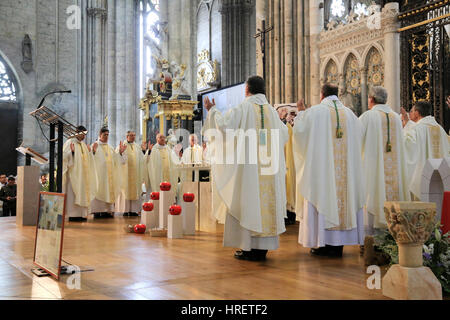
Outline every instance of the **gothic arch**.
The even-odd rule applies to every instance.
[[[341,67],[340,71],[343,75],[344,74],[347,62],[349,57],[352,55],[355,57],[358,63],[358,67],[360,70],[363,66],[363,63],[360,55],[356,50],[352,49],[350,49],[350,50],[346,52],[341,62],[340,67]]]
[[[361,56],[365,66],[367,65],[367,61],[369,54],[372,50],[377,50],[380,55],[382,59],[383,62],[384,60],[384,51],[383,47],[379,44],[375,42],[373,43],[372,43],[366,47]]]
[[[198,18],[198,15],[203,6],[210,12],[212,7],[213,2],[215,2],[215,0],[201,0],[198,5],[197,9],[197,13],[196,14]]]
[[[343,76],[343,82],[340,84],[341,98],[346,106],[352,109],[358,116],[362,113],[361,94],[361,66],[360,61],[354,53],[350,52],[346,57],[344,61],[342,74]]]
[[[16,89],[16,96],[17,102],[20,108],[24,107],[23,106],[23,94],[22,85],[20,81],[19,77],[13,65],[5,54],[0,50],[0,61],[4,60],[3,61],[7,70],[8,73],[12,75],[12,80]]]
[[[196,20],[197,20],[196,24],[197,32],[197,53],[199,53],[203,50],[208,50],[210,53],[211,43],[211,15],[210,4],[209,2],[201,1],[198,7],[197,15]]]
[[[330,82],[335,84],[339,84],[339,73],[338,64],[337,64],[335,59],[331,57],[330,56],[324,65],[324,69],[321,73],[323,78],[323,82]]]
[[[368,87],[375,85],[376,86],[384,86],[384,62],[382,54],[375,46],[371,46],[367,52],[365,56],[365,64],[364,69],[367,70],[367,79],[366,84],[367,82]]]
[[[23,110],[24,106],[22,85],[15,69],[10,61],[3,52],[0,51],[0,61],[4,67],[5,74],[14,87],[15,91],[15,100],[0,100],[0,118],[2,118],[2,125],[0,128],[0,136],[4,137],[0,142],[1,148],[4,152],[4,154],[0,160],[0,169],[6,174],[16,174],[18,160],[18,156],[15,150],[22,140],[23,134]]]

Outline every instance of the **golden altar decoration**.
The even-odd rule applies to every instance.
[[[160,132],[166,132],[170,129],[182,129],[182,121],[187,120],[192,120],[194,116],[193,112],[195,107],[199,103],[198,101],[184,100],[163,100],[158,103],[158,112],[157,116],[160,122]],[[166,128],[167,124],[167,121],[171,121],[172,126],[171,124],[170,128]]]
[[[198,101],[184,100],[179,99],[171,100],[163,100],[157,91],[150,88],[152,80],[146,86],[145,96],[141,100],[138,108],[144,112],[142,126],[143,136],[141,141],[147,141],[147,127],[148,121],[151,119],[150,112],[151,105],[158,104],[158,110],[154,117],[154,121],[159,120],[159,131],[166,134],[169,128],[178,129],[182,128],[182,121],[186,121],[193,120],[194,114],[193,112],[195,107],[199,102]],[[167,121],[171,121],[171,125],[167,129]],[[154,81],[153,85],[159,85],[159,81]]]

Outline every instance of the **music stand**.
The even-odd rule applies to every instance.
[[[77,128],[52,110],[44,106],[42,106],[37,109],[29,113],[32,116],[44,124],[50,127],[50,137],[49,142],[50,146],[49,161],[49,186],[50,192],[62,193],[63,146],[65,136],[68,139],[84,134],[77,132]],[[55,151],[56,141],[57,143],[57,174],[56,181],[57,190],[55,190],[54,176],[55,162]],[[55,138],[56,134],[58,130],[58,135],[57,139]]]
[[[32,159],[36,162],[41,165],[47,164],[48,163],[48,159],[43,156],[32,149],[28,147],[21,147],[23,146],[16,148],[17,151],[22,154],[26,157],[26,161],[25,166],[30,166],[31,165],[31,161]]]

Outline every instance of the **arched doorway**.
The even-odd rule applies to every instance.
[[[16,150],[18,139],[18,118],[19,114],[18,89],[18,83],[12,71],[0,54],[0,138],[0,148],[1,152],[0,161],[0,174],[13,175],[17,175],[17,154]]]

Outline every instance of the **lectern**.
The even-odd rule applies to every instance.
[[[44,106],[40,107],[29,114],[37,119],[37,120],[50,127],[50,132],[49,143],[50,147],[49,156],[49,191],[52,192],[62,193],[63,146],[65,137],[69,139],[85,133],[78,133],[76,127],[50,109]],[[56,142],[57,144],[57,164],[56,187],[56,191],[55,188],[54,174],[55,168],[55,152]],[[58,136],[56,139],[56,130],[58,132]]]

